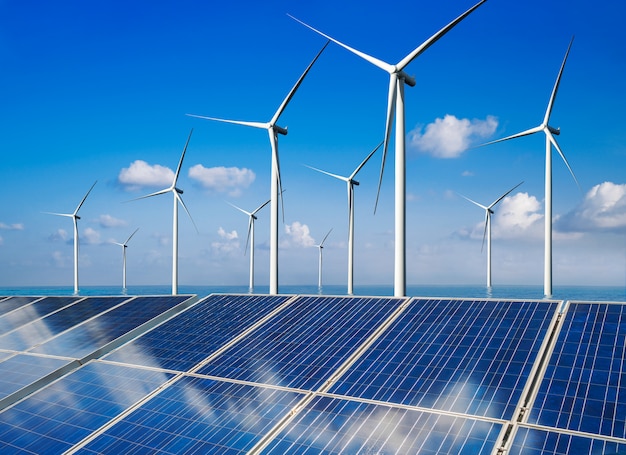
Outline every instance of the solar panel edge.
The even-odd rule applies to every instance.
[[[27,307],[43,301],[49,299],[61,300],[68,299],[74,299],[68,301],[68,303],[63,306],[56,309],[45,314],[41,314],[39,317],[20,324],[7,331],[0,334],[0,339],[6,335],[10,334],[18,330],[25,325],[33,323],[37,321],[43,320],[45,318],[53,315],[76,304],[83,299],[79,298],[72,297],[58,296],[49,296],[37,299],[27,304],[13,310],[0,316],[0,320],[1,319],[7,316],[16,311],[21,310]]]

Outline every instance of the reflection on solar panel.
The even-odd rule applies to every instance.
[[[8,297],[0,302],[0,315],[6,314],[31,302],[37,299],[37,297]]]
[[[0,335],[4,334],[9,331],[13,330],[36,319],[43,317],[64,307],[79,300],[75,297],[46,297],[27,305],[24,305],[8,313],[3,314],[0,318]]]
[[[184,297],[129,298],[87,317],[73,318],[72,309],[88,308],[90,298],[22,325],[11,333],[38,326],[51,328],[41,345],[12,350],[1,345],[11,337],[0,337],[0,452],[93,453],[109,452],[188,453],[311,453],[530,454],[601,453],[626,454],[626,303],[484,300],[371,297],[212,295],[198,302]]]

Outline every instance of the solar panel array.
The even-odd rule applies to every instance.
[[[199,300],[193,296],[7,298],[0,301],[0,453],[283,453],[564,454],[626,453],[626,303],[563,302],[547,300],[516,300],[368,297],[215,295]]]

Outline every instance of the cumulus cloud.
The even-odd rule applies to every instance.
[[[230,233],[225,231],[221,226],[218,230],[218,235],[222,238],[227,240],[231,240],[238,239],[238,234],[236,230],[231,231]]]
[[[96,220],[102,228],[106,228],[123,227],[128,224],[123,220],[115,218],[108,214],[103,214]]]
[[[315,241],[311,236],[309,227],[305,224],[300,223],[299,221],[296,221],[291,224],[285,226],[285,232],[288,236],[288,240],[283,246],[287,247],[291,246],[302,247],[310,247],[315,246]]]
[[[7,224],[3,222],[0,222],[0,229],[5,230],[24,230],[24,225],[21,223],[19,223]]]
[[[425,126],[419,125],[409,133],[409,146],[416,151],[429,154],[438,158],[455,158],[460,156],[475,140],[488,137],[494,133],[498,125],[498,119],[493,116],[487,116],[486,120],[474,119],[459,119],[453,115],[448,114]]]
[[[84,231],[81,237],[81,241],[86,243],[87,244],[91,244],[96,245],[101,243],[100,233],[92,228],[88,227]]]
[[[68,238],[68,232],[63,229],[58,229],[58,230],[51,234],[48,238],[48,240],[55,242],[56,241],[66,241]]]
[[[225,241],[215,241],[211,243],[211,247],[214,252],[223,255],[227,255],[239,250],[240,245],[238,239],[238,234],[236,230],[229,232],[225,231],[222,227],[219,227],[218,232],[219,237]]]
[[[503,199],[498,206],[494,208],[495,214],[492,219],[492,227],[494,235],[504,238],[514,238],[523,235],[527,236],[530,230],[541,236],[541,229],[536,229],[543,218],[543,214],[541,213],[542,205],[535,196],[531,196],[525,192],[521,192]]]
[[[241,194],[242,189],[248,188],[255,179],[255,173],[251,170],[246,168],[228,167],[217,167],[207,168],[200,164],[192,166],[189,170],[189,177],[197,181],[204,188],[216,192],[227,193],[232,196],[237,196]]]
[[[554,226],[561,231],[566,232],[600,231],[613,232],[626,232],[626,184],[618,184],[611,182],[605,182],[594,186],[588,191],[581,204],[572,211],[561,217]]]
[[[174,172],[168,168],[157,164],[151,165],[142,160],[136,160],[127,168],[123,168],[118,175],[118,182],[126,187],[130,190],[134,190],[144,186],[161,186],[165,187],[172,184],[174,177]]]

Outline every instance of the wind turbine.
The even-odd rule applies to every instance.
[[[391,129],[394,118],[394,107],[395,112],[395,237],[394,286],[394,296],[406,296],[406,177],[405,154],[405,126],[404,85],[415,86],[416,82],[413,77],[404,72],[405,67],[426,50],[466,17],[487,0],[482,0],[448,24],[415,49],[397,64],[390,64],[348,46],[291,16],[294,20],[385,71],[390,75],[388,94],[388,100],[385,135],[380,176],[376,201],[377,206],[382,179]]]
[[[352,173],[349,177],[345,177],[322,170],[314,167],[308,166],[311,169],[346,182],[347,186],[349,220],[348,261],[348,295],[353,295],[353,270],[354,248],[354,186],[359,184],[359,182],[355,180],[357,174],[366,163],[380,147],[384,143],[380,142],[369,154]]]
[[[581,188],[566,158],[553,135],[560,135],[560,128],[555,128],[549,125],[550,117],[562,75],[571,46],[574,38],[572,37],[566,52],[550,97],[548,104],[542,123],[535,127],[510,136],[482,144],[487,145],[534,134],[542,131],[546,136],[545,157],[545,213],[544,220],[545,234],[544,257],[544,295],[549,298],[552,294],[552,161],[551,146],[553,145],[563,160],[579,188]]]
[[[73,213],[70,214],[46,212],[46,213],[59,216],[63,216],[72,218],[73,222],[74,236],[74,294],[79,294],[78,266],[79,246],[79,242],[78,227],[77,222],[81,217],[77,215],[80,209],[88,196],[97,182],[97,180],[91,187],[80,202]]]
[[[318,291],[321,295],[322,289],[322,257],[323,245],[332,230],[332,228],[331,228],[320,243],[321,244],[315,245],[318,249],[319,253],[319,260],[318,281]]]
[[[282,189],[280,174],[278,151],[278,134],[287,135],[288,129],[277,125],[278,120],[311,68],[328,44],[328,41],[318,53],[302,74],[296,83],[281,104],[269,122],[255,122],[232,120],[190,114],[186,114],[190,116],[215,121],[235,124],[263,129],[267,129],[272,150],[270,207],[271,211],[270,230],[270,281],[269,290],[270,294],[278,294],[278,288],[278,201],[279,193]]]
[[[250,245],[250,262],[249,285],[249,291],[251,294],[254,290],[254,224],[257,218],[256,213],[266,206],[270,201],[269,199],[251,212],[249,212],[231,203],[229,203],[231,206],[245,214],[248,215],[249,219],[247,236],[246,245],[244,251],[244,255],[247,250],[249,243]]]
[[[126,252],[127,244],[139,229],[138,227],[126,240],[126,241],[122,243],[116,242],[111,242],[114,244],[121,246],[123,251],[123,289],[125,292],[127,288],[126,283]]]
[[[134,199],[133,200],[143,199],[163,194],[172,193],[174,202],[173,209],[173,219],[172,242],[173,246],[172,269],[172,295],[176,295],[178,292],[178,204],[180,203],[188,215],[197,231],[197,227],[186,206],[181,196],[184,191],[176,186],[178,180],[185,154],[193,131],[193,128],[190,132],[182,153],[172,184],[168,187],[159,191]]]
[[[494,201],[489,206],[485,206],[461,194],[460,196],[472,203],[485,210],[485,224],[483,236],[483,245],[484,247],[485,237],[487,238],[487,287],[492,288],[491,273],[491,215],[494,214],[493,208],[496,205],[509,194],[524,182],[521,182],[509,190]]]

